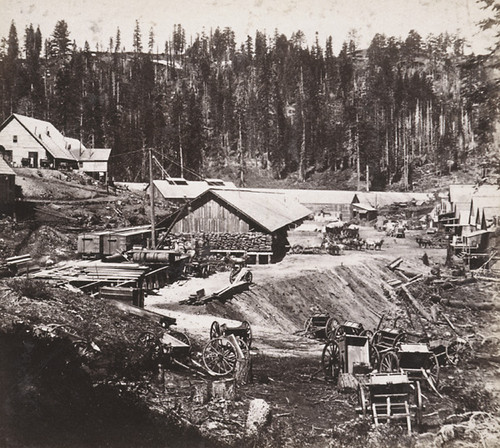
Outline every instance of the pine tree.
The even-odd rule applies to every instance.
[[[153,53],[154,49],[155,37],[153,26],[152,28],[151,26],[149,34],[148,47],[149,53]]]
[[[137,19],[134,31],[133,40],[133,48],[135,53],[142,53],[142,40],[140,27],[139,22]]]
[[[117,29],[115,41],[115,53],[117,53],[121,51],[121,36],[120,29],[118,26]]]

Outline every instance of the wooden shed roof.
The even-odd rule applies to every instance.
[[[288,197],[281,193],[255,192],[257,191],[236,189],[234,190],[213,189],[208,192],[213,194],[236,209],[248,218],[270,232],[275,231],[304,219],[313,212],[304,206],[297,201]]]
[[[196,198],[189,202],[190,207],[194,209],[211,198],[226,205],[228,209],[231,209],[242,215],[245,220],[254,224],[258,228],[271,233],[288,226],[301,221],[312,213],[308,208],[280,193],[266,193],[240,189],[218,189],[214,188],[205,191]],[[157,226],[167,226],[184,218],[187,214],[188,207],[184,206],[161,221]]]
[[[0,156],[0,175],[14,175],[15,177],[15,173],[13,170],[4,159]]]

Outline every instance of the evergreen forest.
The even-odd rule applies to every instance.
[[[417,167],[430,163],[438,176],[487,157],[493,148],[494,123],[498,108],[497,86],[490,74],[494,71],[487,57],[464,54],[465,41],[459,36],[445,33],[423,37],[413,30],[403,39],[376,33],[368,48],[359,48],[354,31],[336,54],[332,37],[321,43],[317,36],[306,36],[314,43],[307,45],[304,34],[300,30],[288,37],[276,30],[272,35],[258,31],[243,42],[236,42],[235,34],[229,27],[187,37],[182,25],[175,25],[168,42],[156,42],[153,28],[144,34],[137,20],[133,35],[133,48],[127,52],[122,45],[120,28],[104,48],[77,47],[65,20],[60,20],[51,34],[45,36],[31,25],[21,32],[12,21],[9,34],[0,43],[0,121],[5,120],[13,112],[50,121],[67,136],[78,138],[88,147],[112,147],[111,171],[115,180],[144,181],[149,176],[146,152],[150,147],[168,175],[195,178],[229,165],[236,167],[239,185],[246,185],[246,171],[253,166],[266,170],[274,179],[284,179],[293,174],[302,182],[315,173],[350,170],[364,176],[368,166],[372,189],[381,190],[399,182],[405,189],[412,188],[412,172]]]

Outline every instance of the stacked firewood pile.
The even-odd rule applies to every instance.
[[[257,252],[272,252],[272,236],[257,232],[249,232],[247,233],[206,233],[184,234],[171,234],[165,241],[166,245],[172,247],[182,245],[186,245],[193,249],[197,248],[208,247],[212,250],[217,250]]]

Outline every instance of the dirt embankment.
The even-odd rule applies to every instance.
[[[328,313],[340,323],[348,320],[361,323],[368,329],[375,329],[384,314],[384,325],[392,321],[401,312],[400,307],[384,294],[381,284],[397,276],[386,267],[389,259],[377,253],[365,254],[353,253],[337,257],[317,255],[305,256],[290,256],[277,265],[252,266],[255,284],[225,303],[214,301],[204,306],[189,306],[179,305],[179,301],[203,288],[207,295],[228,284],[228,272],[221,272],[207,279],[192,279],[187,282],[170,285],[159,291],[158,295],[146,297],[146,308],[176,318],[179,327],[202,339],[207,339],[212,320],[234,325],[244,320],[251,322],[256,347],[269,355],[285,356],[316,355],[320,353],[322,346],[297,335],[303,330],[306,319],[318,311]],[[368,256],[369,262],[362,261]],[[284,349],[281,354],[277,348]]]

